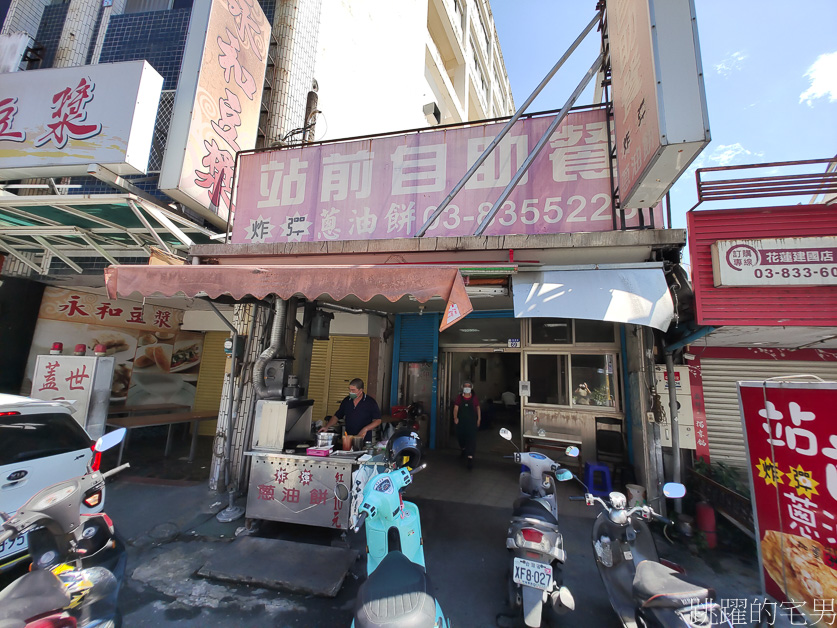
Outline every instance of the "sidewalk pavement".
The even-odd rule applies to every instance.
[[[214,516],[227,505],[226,497],[209,492],[206,481],[172,481],[133,477],[126,472],[108,486],[106,510],[128,543],[128,574],[120,599],[126,628],[142,627],[255,626],[350,626],[353,604],[359,584],[366,577],[364,560],[355,561],[336,598],[315,597],[205,579],[196,574],[222,543],[231,543],[244,520],[222,525]],[[430,452],[427,470],[416,476],[414,484],[406,489],[405,498],[417,503],[421,513],[427,569],[442,608],[457,627],[494,627],[505,606],[508,560],[505,539],[511,504],[518,488],[515,466],[490,450],[479,456],[474,472],[465,470],[457,456],[448,452]],[[620,625],[609,603],[594,562],[590,536],[594,508],[576,510],[560,519],[568,556],[564,571],[565,582],[576,599],[576,611],[563,617],[562,625],[595,628],[616,628]],[[703,558],[692,555],[683,545],[670,545],[662,538],[658,544],[661,555],[684,566],[690,575],[716,588],[719,597],[743,606],[735,613],[736,625],[753,626],[746,600],[757,598],[759,587],[755,558],[722,551],[708,552]],[[256,536],[328,546],[340,541],[340,535],[330,530],[265,521]],[[366,540],[363,533],[348,535],[350,546],[363,555]],[[259,557],[266,561],[282,561],[283,555]],[[573,490],[568,482],[561,487],[570,495]],[[516,625],[503,619],[503,626]],[[791,625],[786,619],[777,625]]]

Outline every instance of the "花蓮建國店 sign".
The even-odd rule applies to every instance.
[[[747,447],[762,578],[765,591],[774,598],[805,613],[814,622],[820,621],[823,608],[837,597],[837,425],[833,420],[837,399],[837,383],[825,382],[774,381],[739,382],[738,389]]]
[[[837,285],[837,236],[818,237],[769,238],[761,239],[716,241],[711,247],[714,283],[715,287],[728,286],[782,286]]]
[[[379,239],[413,237],[504,125],[488,124],[254,153],[242,155],[236,181],[237,206],[232,235],[232,243],[257,243]],[[603,108],[571,113],[554,134],[487,228],[484,235],[559,233],[613,230],[606,119]],[[426,232],[427,236],[471,236],[554,118],[549,116],[520,120]],[[639,225],[637,210],[626,211],[627,225]],[[662,224],[662,211],[657,209],[655,224]]]

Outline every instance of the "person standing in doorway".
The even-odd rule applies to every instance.
[[[469,470],[473,468],[477,434],[481,419],[481,414],[479,401],[473,390],[472,384],[469,380],[463,383],[462,393],[454,400],[453,417],[456,428],[458,440],[462,451],[461,455],[467,459],[467,466]]]

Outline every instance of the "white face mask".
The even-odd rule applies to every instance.
[[[472,387],[463,387],[463,393],[466,394],[470,394],[472,389],[470,388]]]

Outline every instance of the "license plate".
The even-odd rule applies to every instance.
[[[28,546],[27,539],[28,532],[13,539],[10,539],[0,544],[0,565],[10,556],[26,551]]]
[[[515,558],[513,566],[513,579],[515,583],[540,589],[547,590],[551,588],[553,580],[552,567],[547,564],[519,558]]]

